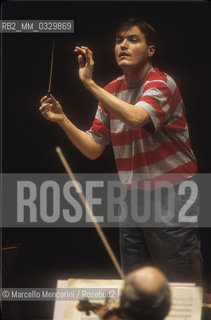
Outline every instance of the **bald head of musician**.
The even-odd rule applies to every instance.
[[[168,284],[167,280],[163,273],[156,268],[148,266],[138,269],[131,273],[126,277],[125,282],[122,293],[120,299],[120,307],[126,316],[127,320],[161,320],[165,318],[168,313],[170,308],[171,298],[170,290]]]

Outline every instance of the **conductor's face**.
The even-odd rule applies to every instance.
[[[142,68],[148,61],[150,57],[154,54],[154,45],[147,45],[145,36],[136,25],[127,30],[119,32],[116,37],[115,53],[117,64],[123,69],[134,68],[134,67],[138,68]]]

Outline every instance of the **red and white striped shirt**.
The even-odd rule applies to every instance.
[[[164,173],[170,173],[182,175],[195,173],[197,169],[196,160],[190,145],[189,133],[184,110],[184,104],[181,97],[180,92],[175,82],[170,76],[156,68],[151,67],[141,80],[131,86],[126,84],[124,76],[121,76],[108,84],[104,89],[117,97],[129,103],[146,110],[150,115],[154,128],[153,132],[149,131],[146,127],[141,127],[137,129],[131,129],[114,115],[109,112],[99,103],[95,118],[92,127],[87,132],[96,141],[106,145],[111,142],[113,147],[119,177],[123,184],[129,185],[135,181],[142,180],[145,174],[150,174],[155,177]]]

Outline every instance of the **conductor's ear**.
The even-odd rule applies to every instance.
[[[154,55],[155,51],[155,45],[150,45],[148,49],[148,55],[150,58]]]

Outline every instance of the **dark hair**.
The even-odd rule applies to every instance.
[[[150,24],[138,17],[134,17],[136,18],[131,18],[125,21],[120,24],[117,30],[117,34],[123,31],[125,31],[129,29],[134,26],[137,26],[140,30],[145,36],[147,45],[156,45],[156,32],[155,30]]]
[[[167,283],[162,286],[157,292],[149,294],[145,292],[136,286],[136,284],[132,278],[126,278],[125,284],[121,295],[120,302],[120,306],[122,310],[125,314],[129,320],[163,320],[169,312],[171,300],[171,296],[169,287]]]

